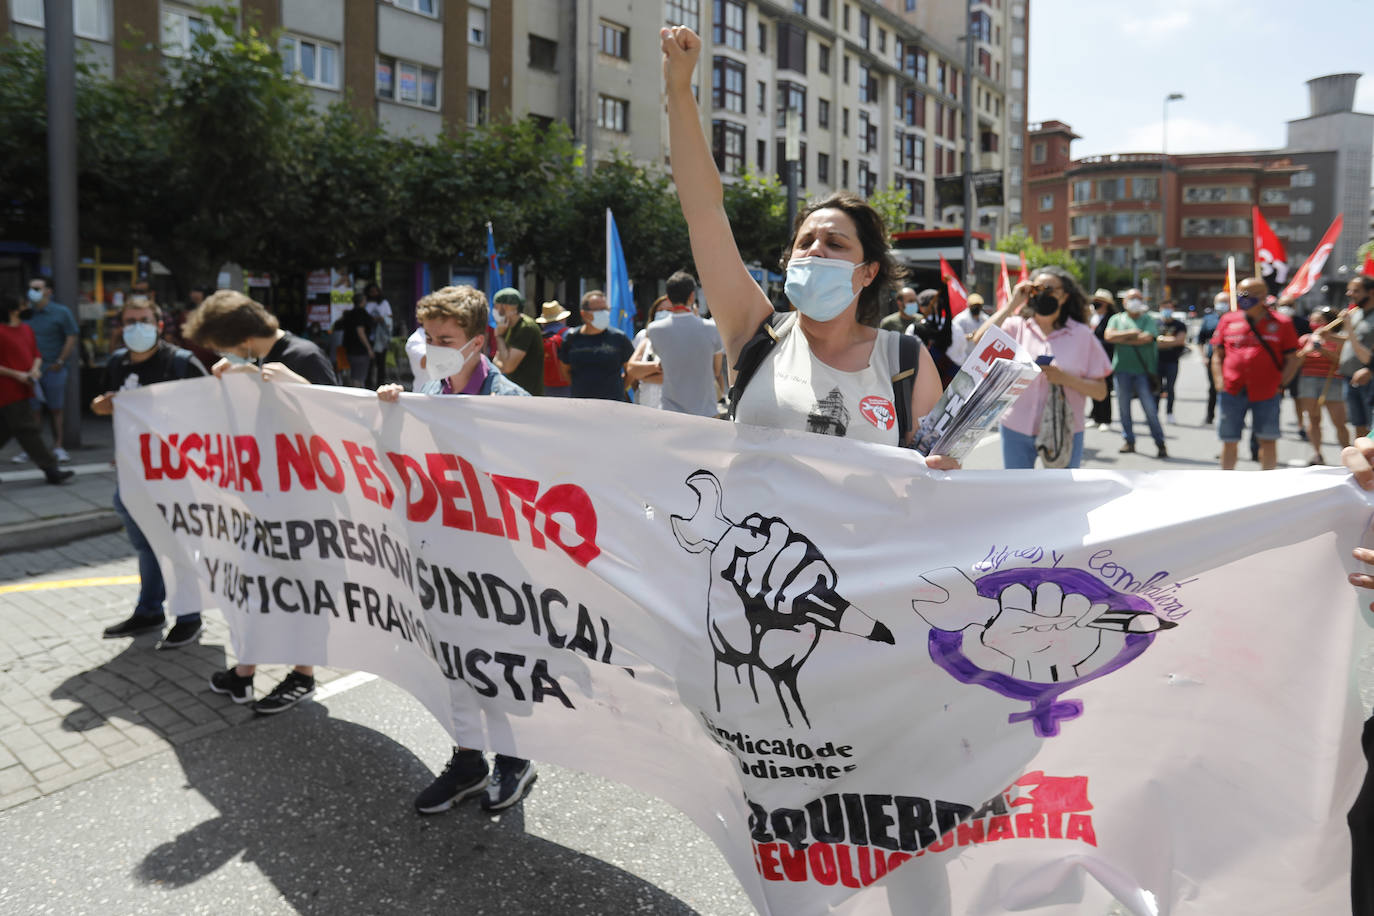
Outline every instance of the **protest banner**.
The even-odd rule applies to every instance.
[[[120,493],[177,581],[229,620],[237,658],[254,663],[326,664],[375,672],[414,694],[458,742],[586,770],[660,796],[690,816],[721,849],[761,914],[1102,914],[1335,913],[1348,904],[1349,842],[1344,818],[1363,774],[1351,665],[1365,626],[1345,574],[1370,516],[1370,501],[1336,468],[1267,473],[929,472],[912,451],[590,401],[408,396],[386,405],[365,391],[263,383],[239,374],[121,392],[116,413]]]

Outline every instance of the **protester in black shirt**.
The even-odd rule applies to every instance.
[[[104,393],[94,399],[90,405],[93,413],[104,416],[113,415],[119,393],[151,385],[206,375],[206,368],[190,351],[175,347],[161,339],[163,325],[161,309],[145,296],[131,296],[121,310],[124,347],[112,354],[106,366]],[[121,519],[138,557],[140,588],[137,605],[129,618],[104,630],[105,638],[117,638],[162,629],[165,618],[166,587],[157,554],[124,504],[116,487],[113,499],[114,510]],[[173,649],[197,640],[203,627],[199,610],[177,613],[175,624],[158,645],[158,649]]]
[[[186,319],[188,337],[225,355],[212,369],[216,376],[238,371],[260,372],[263,380],[268,382],[335,385],[337,380],[326,356],[317,345],[281,329],[276,318],[260,304],[238,292],[223,289],[210,297]],[[298,665],[266,697],[253,703],[254,710],[261,714],[274,714],[290,708],[315,692],[313,666]],[[239,664],[211,675],[210,686],[215,692],[229,695],[235,704],[253,702],[254,664]],[[260,371],[255,361],[262,362]]]
[[[609,325],[609,308],[605,294],[597,289],[584,294],[581,301],[582,325],[566,334],[559,350],[559,360],[568,367],[571,378],[571,397],[576,398],[594,398],[626,401],[624,371],[636,348],[625,334]]]
[[[339,325],[343,333],[343,346],[348,359],[349,367],[347,383],[355,387],[365,387],[373,352],[372,333],[375,319],[367,313],[365,296],[361,293],[355,293],[353,299],[353,307],[341,317]]]
[[[1165,300],[1161,305],[1159,313],[1159,333],[1157,339],[1158,372],[1162,386],[1161,398],[1167,401],[1166,418],[1170,424],[1177,422],[1174,416],[1175,390],[1180,357],[1187,352],[1188,332],[1186,324],[1176,316],[1174,300]]]

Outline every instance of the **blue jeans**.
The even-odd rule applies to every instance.
[[[1175,390],[1179,369],[1179,362],[1177,358],[1167,361],[1161,358],[1158,365],[1162,388],[1162,399],[1167,403],[1166,414],[1174,413]]]
[[[1157,406],[1153,395],[1150,390],[1149,378],[1146,373],[1118,372],[1113,377],[1118,399],[1118,406],[1125,442],[1132,445],[1135,440],[1131,412],[1131,404],[1133,397],[1140,400],[1151,434],[1156,444],[1164,444],[1165,435],[1157,415]]]
[[[140,578],[140,592],[134,615],[163,618],[166,593],[165,584],[156,553],[136,522],[123,503],[117,488],[113,500],[113,508],[123,523],[137,555]],[[201,620],[199,611],[177,615],[177,621],[195,622]]]
[[[1000,431],[1004,468],[1009,469],[1029,469],[1034,467],[1038,457],[1035,444],[1035,437],[1016,432],[1003,426]],[[1084,441],[1084,433],[1080,431],[1073,434],[1071,458],[1067,468],[1079,468],[1083,457]]]

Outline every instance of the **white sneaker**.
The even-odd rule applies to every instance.
[[[70,462],[71,458],[65,449],[59,447],[54,449],[54,455],[59,462]]]
[[[1167,422],[1171,424],[1177,424],[1177,421],[1173,413],[1167,413]]]
[[[1099,423],[1097,426],[1097,430],[1102,432],[1106,432],[1110,430],[1110,424],[1106,423]]]
[[[28,455],[24,452],[20,452],[11,458],[11,462],[15,464],[20,464],[27,463],[29,459]]]

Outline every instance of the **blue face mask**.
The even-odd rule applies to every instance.
[[[1258,298],[1246,295],[1239,295],[1236,299],[1238,310],[1247,310],[1257,305],[1260,301]]]
[[[237,354],[227,352],[219,354],[232,365],[256,365],[256,360],[241,356]]]
[[[859,296],[852,288],[852,273],[861,265],[846,260],[815,257],[800,257],[791,259],[787,267],[784,289],[786,296],[799,312],[815,321],[829,321],[843,312]]]
[[[42,301],[44,295],[44,291],[32,288],[28,288],[27,295],[29,302],[36,304]]]
[[[907,316],[914,317],[919,314],[919,303],[915,301],[904,303],[903,310]]]
[[[130,351],[137,353],[142,353],[152,349],[156,345],[158,337],[157,327],[142,321],[125,326],[123,330],[123,341]]]

